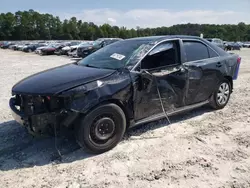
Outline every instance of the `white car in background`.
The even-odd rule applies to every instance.
[[[93,41],[85,41],[83,42],[82,42],[77,45],[64,47],[62,50],[66,51],[69,56],[76,53],[77,50],[79,46],[85,45],[93,43]]]
[[[250,48],[250,42],[247,42],[243,44],[243,47],[246,48]]]
[[[41,54],[41,50],[46,47],[47,47],[48,44],[47,44],[44,46],[40,47],[35,50],[36,55],[37,54]]]

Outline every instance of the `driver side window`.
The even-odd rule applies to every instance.
[[[164,67],[178,65],[180,64],[180,58],[179,53],[180,55],[179,46],[179,42],[178,40],[176,41],[169,41],[162,43],[157,46],[142,60],[141,65],[141,69],[147,69],[145,70],[156,69],[162,67]]]

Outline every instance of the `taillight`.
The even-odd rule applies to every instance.
[[[241,62],[241,57],[238,57],[237,59],[237,63],[240,64]]]

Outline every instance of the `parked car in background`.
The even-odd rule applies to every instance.
[[[19,43],[17,43],[13,45],[9,48],[16,51],[18,46],[21,44]]]
[[[225,46],[222,40],[218,38],[208,38],[205,40],[207,40],[212,43],[225,50]]]
[[[64,43],[59,43],[56,47],[56,51],[55,49],[54,54],[60,54],[63,48],[71,44],[69,43],[71,42],[62,42]]]
[[[10,45],[15,44],[11,42],[4,42],[2,46],[0,47],[3,49],[8,49]]]
[[[15,50],[20,51],[24,50],[22,49],[29,45],[31,44],[29,43],[23,43],[25,44],[22,43],[18,45],[17,45],[15,49]]]
[[[245,42],[243,45],[244,48],[250,48],[250,42]]]
[[[4,42],[0,42],[0,49],[4,44]]]
[[[239,41],[237,42],[236,42],[240,47],[241,48],[242,48],[244,43]]]
[[[9,49],[13,49],[15,45],[16,47],[16,44],[14,43],[13,43],[9,45],[8,48]]]
[[[71,52],[68,52],[68,56],[72,58],[79,58],[77,54],[77,49]]]
[[[226,42],[225,45],[225,49],[226,51],[237,50],[241,50],[241,46],[236,42]]]
[[[82,45],[78,47],[77,52],[77,56],[83,58],[96,51],[104,47],[105,46],[106,46],[118,41],[122,40],[124,39],[116,38],[100,38],[98,39],[91,44],[89,45]]]
[[[73,57],[71,56],[77,57],[75,56],[79,57],[77,55],[77,51],[79,47],[88,46],[86,45],[90,46],[88,45],[93,45],[93,41],[84,41],[86,42],[81,42],[80,44],[75,46],[71,46],[69,50],[67,48],[66,51],[68,52],[66,52],[68,56]]]
[[[164,118],[208,104],[215,109],[223,109],[227,104],[234,87],[233,80],[237,79],[241,58],[236,54],[229,54],[217,46],[199,37],[185,36],[156,36],[152,37],[145,37],[122,40],[106,46],[75,63],[57,67],[36,74],[22,80],[13,86],[12,93],[9,103],[14,118],[34,135],[42,135],[51,131],[56,134],[60,127],[66,127],[75,131],[76,139],[79,145],[93,153],[102,153],[111,149],[117,145],[128,128]]]
[[[73,41],[75,42],[70,42],[66,44],[63,48],[57,49],[55,52],[55,54],[60,55],[68,55],[68,51],[69,53],[70,51],[75,49],[82,43],[79,41]]]
[[[53,55],[57,49],[61,48],[65,45],[64,44],[58,43],[53,43],[55,44],[50,44],[46,46],[41,48],[40,51],[40,55]]]
[[[26,45],[23,49],[24,52],[34,52],[37,48],[45,46],[47,46],[47,44],[45,43],[38,43],[34,44],[31,44],[27,46]]]
[[[41,47],[38,47],[35,51],[36,54],[41,54],[41,50],[44,48],[45,48],[51,44],[46,43],[46,45]]]

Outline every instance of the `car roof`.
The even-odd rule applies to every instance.
[[[166,35],[164,36],[155,36],[143,37],[139,37],[127,39],[125,40],[142,40],[150,42],[159,42],[163,40],[178,38],[183,39],[203,39],[197,36],[183,35]]]
[[[202,41],[208,45],[213,47],[214,50],[216,50],[216,52],[223,56],[229,54],[223,50],[219,47],[209,42],[205,39],[197,36],[185,35],[167,35],[165,36],[157,36],[141,37],[132,38],[124,40],[125,41],[144,41],[150,43],[156,43],[160,42],[164,40],[171,39],[190,39]]]

